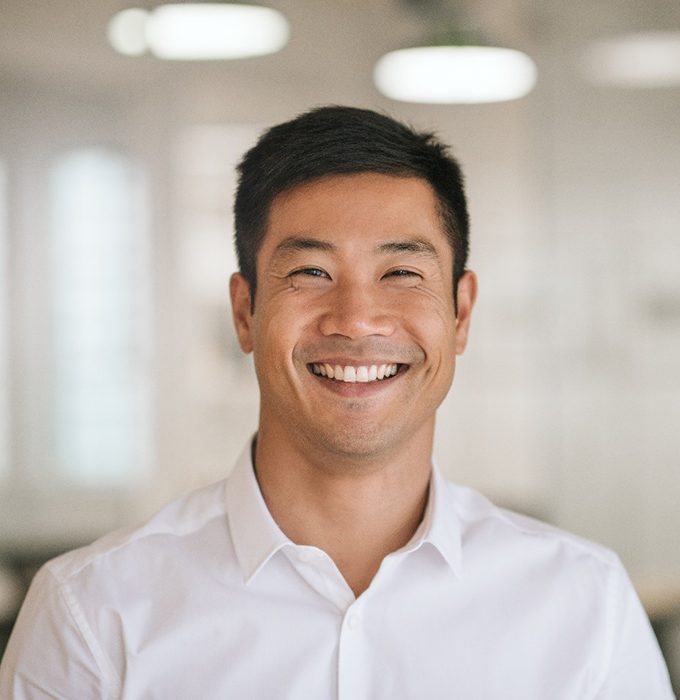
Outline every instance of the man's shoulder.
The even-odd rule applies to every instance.
[[[460,523],[462,537],[472,546],[486,547],[491,550],[496,546],[507,551],[526,553],[529,561],[532,553],[535,557],[560,558],[565,565],[570,561],[597,568],[604,572],[621,566],[618,556],[611,549],[555,525],[516,511],[496,505],[487,497],[471,488],[447,481],[446,486]]]
[[[89,545],[68,552],[48,562],[45,567],[58,582],[65,582],[83,572],[96,566],[106,560],[113,562],[131,557],[143,559],[145,550],[179,546],[183,539],[188,541],[193,535],[217,522],[227,536],[225,487],[226,479],[198,489],[172,500],[141,524],[124,527],[104,535]]]

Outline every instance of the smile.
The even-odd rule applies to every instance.
[[[331,379],[335,381],[349,383],[367,383],[386,379],[397,374],[400,368],[406,366],[395,363],[365,366],[342,365],[333,365],[326,363],[313,363],[308,366],[313,374]]]

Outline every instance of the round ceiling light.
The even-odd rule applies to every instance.
[[[145,29],[149,14],[146,10],[138,8],[131,8],[121,11],[112,17],[107,26],[107,36],[114,49],[120,53],[131,56],[143,55],[148,49],[145,33]]]
[[[536,66],[526,54],[512,49],[482,46],[429,46],[398,50],[387,54],[380,59],[374,68],[374,79],[377,87],[385,95],[395,100],[431,104],[471,104],[513,100],[524,96],[532,90],[536,81]]]
[[[163,4],[148,12],[135,8],[122,11],[111,19],[107,32],[111,43],[116,50],[127,55],[138,55],[147,50],[159,58],[171,60],[206,60],[235,59],[269,54],[280,50],[287,42],[289,34],[288,24],[284,16],[276,10],[260,6],[225,3]]]
[[[587,78],[596,84],[635,88],[670,87],[680,85],[680,32],[643,32],[602,39],[591,43],[584,53],[582,63]]]

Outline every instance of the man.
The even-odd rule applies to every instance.
[[[452,383],[456,357],[465,348],[476,291],[476,276],[466,269],[468,220],[460,170],[441,143],[372,111],[328,106],[268,130],[241,162],[235,213],[240,272],[230,280],[234,322],[242,350],[253,353],[261,394],[260,427],[228,480],[177,500],[140,528],[115,534],[47,564],[36,577],[9,645],[0,680],[1,698],[325,699],[428,699],[439,698],[545,700],[599,698],[647,700],[672,697],[667,674],[648,622],[617,557],[605,549],[495,506],[473,491],[446,483],[431,463],[435,412]]]

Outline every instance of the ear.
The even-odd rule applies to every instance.
[[[459,280],[457,290],[457,311],[456,326],[455,349],[456,355],[460,355],[464,352],[467,342],[472,311],[477,295],[477,279],[475,273],[467,269]]]
[[[241,273],[234,273],[230,279],[230,293],[234,326],[236,331],[240,347],[244,353],[249,353],[253,350],[252,333],[251,293],[249,283]]]

